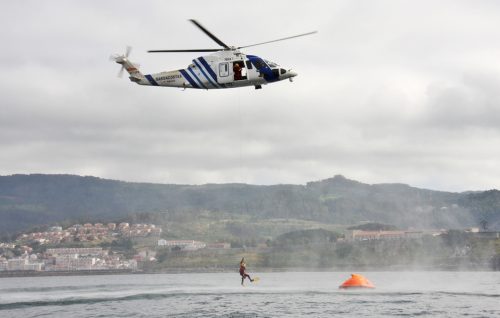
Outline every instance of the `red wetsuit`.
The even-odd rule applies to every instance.
[[[246,267],[244,263],[240,263],[240,267],[239,272],[242,277],[242,283],[244,279],[248,277],[252,282],[252,280],[250,276],[250,275],[245,272],[246,271]]]

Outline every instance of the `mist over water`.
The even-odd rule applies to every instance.
[[[339,290],[338,286],[350,276],[350,272],[283,272],[255,274],[261,278],[260,283],[241,286],[238,273],[178,274],[55,277],[0,278],[0,317],[7,317],[166,317],[330,317],[335,314],[347,317],[430,316],[451,317],[500,317],[500,272],[372,272],[362,273],[375,284],[376,290]]]

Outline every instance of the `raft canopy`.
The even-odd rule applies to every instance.
[[[375,286],[366,278],[362,275],[358,274],[351,274],[351,278],[350,278],[343,283],[343,284],[339,286],[340,289],[357,288],[375,288]]]

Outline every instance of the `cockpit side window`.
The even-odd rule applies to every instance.
[[[258,69],[264,68],[267,67],[266,63],[261,59],[255,59],[254,62],[255,67]]]
[[[273,68],[279,66],[275,63],[267,60],[265,61],[269,66],[269,67]]]

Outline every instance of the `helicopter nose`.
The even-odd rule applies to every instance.
[[[290,76],[290,77],[294,77],[298,75],[298,73],[294,71],[290,70],[288,71],[290,72],[288,72]]]

